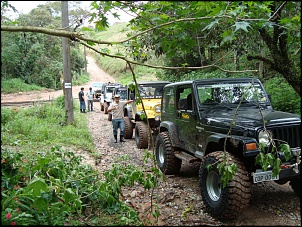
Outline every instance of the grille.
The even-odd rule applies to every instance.
[[[279,128],[269,129],[271,130],[273,134],[273,138],[276,139],[280,140],[285,141],[288,143],[291,148],[300,147],[300,126],[293,126],[289,127],[283,126]]]

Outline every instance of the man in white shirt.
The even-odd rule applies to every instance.
[[[108,112],[112,112],[112,119],[113,131],[114,139],[115,139],[114,143],[117,143],[117,140],[118,128],[120,128],[120,142],[126,142],[124,139],[124,134],[125,126],[123,116],[124,118],[124,111],[123,113],[124,107],[126,104],[133,102],[133,100],[121,101],[120,100],[120,95],[115,95],[114,98],[114,100],[110,105],[108,109]]]
[[[86,94],[87,98],[87,100],[88,112],[93,111],[93,99],[94,91],[92,91],[92,87],[90,87]]]

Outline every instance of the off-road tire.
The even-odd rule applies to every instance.
[[[289,183],[289,184],[295,193],[300,197],[300,179],[298,178],[296,179],[292,179]]]
[[[140,121],[136,123],[135,128],[135,139],[137,147],[137,148],[142,149],[148,148],[148,142],[149,138],[148,134],[149,134],[148,128],[148,124],[146,122]]]
[[[110,112],[108,112],[108,121],[112,121],[112,113]]]
[[[108,114],[108,108],[109,106],[107,102],[104,102],[104,114]]]
[[[219,180],[221,179],[217,165],[223,161],[224,152],[219,151],[208,154],[204,157],[202,162],[200,166],[199,175],[199,185],[201,192],[202,199],[205,206],[205,211],[218,219],[233,219],[248,206],[251,196],[251,192],[252,184],[248,176],[248,173],[243,163],[238,159],[234,156],[230,154],[231,158],[229,165],[235,163],[237,167],[237,171],[233,177],[233,180],[228,182],[225,188]]]
[[[175,151],[172,145],[170,137],[168,132],[162,132],[157,135],[155,146],[156,159],[158,166],[162,172],[166,175],[174,174],[178,174],[180,170],[181,166],[182,160],[175,157],[174,153]]]
[[[127,139],[131,139],[133,135],[133,128],[132,123],[129,117],[124,117],[125,130],[124,131],[124,138]]]

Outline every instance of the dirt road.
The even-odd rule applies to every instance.
[[[214,219],[203,211],[204,206],[202,202],[198,185],[198,166],[183,162],[180,173],[177,175],[167,176],[166,180],[160,182],[154,194],[158,199],[158,203],[161,214],[158,224],[162,226],[225,226],[301,226],[300,202],[300,198],[296,196],[288,184],[282,185],[278,185],[274,183],[264,183],[254,184],[252,190],[252,196],[249,207],[240,214],[236,220],[222,222]],[[90,164],[94,167],[102,172],[109,169],[114,162],[120,161],[122,156],[126,156],[126,163],[138,166],[143,166],[147,169],[150,168],[150,163],[144,164],[143,157],[145,151],[141,150],[136,147],[134,138],[128,139],[126,143],[113,143],[112,128],[111,122],[107,120],[107,116],[104,112],[100,110],[100,105],[95,101],[95,111],[86,114],[89,129],[93,138],[95,145],[95,153],[100,157],[96,159],[84,151],[79,151],[79,154],[83,155],[85,162]],[[148,213],[150,205],[150,193],[136,184],[134,187],[123,189],[123,194],[127,203],[139,211],[142,217]],[[2,101],[11,101],[52,99],[62,95],[62,91],[55,91],[33,92],[23,94],[17,94],[1,96]],[[114,78],[109,75],[99,68],[95,62],[91,57],[87,57],[88,61],[88,71],[91,77],[91,81],[115,82]],[[78,92],[83,85],[85,90],[88,90],[90,83],[73,87],[73,97],[77,98]]]

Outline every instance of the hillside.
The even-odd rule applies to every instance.
[[[131,81],[133,81],[131,72],[125,61],[120,59],[103,56],[93,51],[89,51],[98,63],[101,68],[109,74],[116,78],[120,82],[123,84],[127,84]],[[131,30],[127,25],[129,24],[125,22],[123,23],[116,23],[107,29],[103,31],[97,32],[93,37],[94,39],[106,41],[121,41],[126,39]],[[148,80],[152,81],[157,80],[156,75],[157,69],[152,69],[147,67],[132,65],[135,70],[136,78],[139,80]],[[125,55],[124,44],[112,45],[99,45],[97,48],[102,51],[108,51],[109,54],[116,55],[121,54]],[[149,62],[147,61],[146,63],[158,64],[161,60],[160,58],[156,58],[153,56],[149,56],[153,59]],[[132,59],[128,52],[127,58]]]

